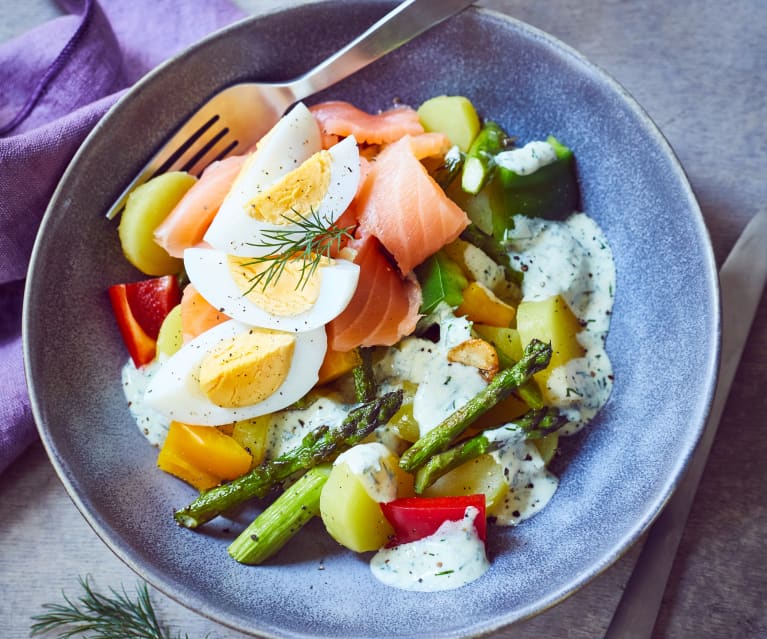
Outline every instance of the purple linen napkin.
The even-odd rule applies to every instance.
[[[93,126],[125,89],[159,63],[209,33],[243,16],[243,12],[228,0],[130,0],[59,0],[60,7],[71,15],[58,18],[0,46],[0,474],[36,437],[23,372],[21,344],[21,305],[23,285],[36,232],[48,202],[68,162]]]

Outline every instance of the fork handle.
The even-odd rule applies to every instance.
[[[375,23],[354,40],[313,69],[286,85],[293,98],[291,102],[301,100],[338,82],[468,6],[474,0],[405,0]]]

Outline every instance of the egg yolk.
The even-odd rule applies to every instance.
[[[235,408],[256,404],[273,394],[285,380],[291,367],[296,338],[292,334],[266,329],[252,329],[223,342],[202,359],[199,369],[199,387],[212,403],[225,408]]]
[[[321,268],[317,268],[310,275],[307,264],[303,259],[297,259],[286,262],[283,270],[265,287],[254,279],[270,265],[266,262],[244,257],[228,256],[229,270],[234,281],[247,300],[273,315],[280,316],[295,316],[312,308],[319,298],[321,279]],[[330,265],[331,260],[321,257],[320,266]],[[308,271],[303,272],[305,264]]]
[[[321,150],[313,155],[297,168],[288,173],[268,189],[258,194],[246,204],[246,209],[250,215],[256,219],[274,224],[287,224],[301,216],[306,217],[317,208],[327,192],[330,184],[331,170],[331,154],[326,150]]]

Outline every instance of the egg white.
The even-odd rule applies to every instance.
[[[287,114],[283,116],[259,142],[256,150],[247,159],[204,237],[205,241],[214,246],[229,249],[229,241],[238,241],[232,229],[238,226],[246,226],[248,216],[245,212],[245,206],[255,195],[267,189],[289,172],[297,167],[322,148],[319,125],[307,107],[302,103],[298,103]]]
[[[190,281],[201,295],[212,305],[228,316],[245,324],[285,331],[310,331],[326,324],[340,314],[347,306],[355,291],[359,275],[359,267],[355,263],[340,259],[318,269],[320,284],[318,299],[310,309],[295,315],[287,316],[271,314],[245,297],[238,287],[230,272],[226,252],[203,248],[190,248],[184,252],[184,266]]]
[[[290,113],[282,118],[261,142],[259,147],[246,162],[203,239],[212,247],[237,256],[259,256],[271,252],[273,248],[251,246],[263,242],[263,231],[283,230],[297,225],[275,224],[255,219],[247,213],[247,205],[255,196],[266,191],[285,175],[300,165],[321,149],[319,125],[305,106],[299,103]],[[360,179],[359,150],[354,136],[350,136],[329,149],[330,159],[330,181],[327,192],[314,210],[323,222],[332,223],[346,210],[356,193]]]
[[[234,408],[225,408],[212,403],[200,389],[197,376],[200,364],[206,355],[222,342],[252,328],[233,319],[212,328],[186,344],[156,371],[144,394],[144,403],[169,419],[193,425],[216,426],[256,417],[285,408],[305,395],[317,383],[319,370],[328,347],[324,327],[296,334],[295,350],[287,377],[274,393],[262,401],[252,405]]]

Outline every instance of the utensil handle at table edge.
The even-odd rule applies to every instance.
[[[668,579],[726,402],[767,276],[767,210],[762,210],[749,223],[720,270],[720,281],[722,316],[722,341],[718,383],[704,431],[686,470],[675,491],[651,528],[605,635],[603,639],[649,639],[655,626]],[[751,308],[745,309],[736,295],[744,286],[750,289],[754,300]]]
[[[292,95],[291,102],[298,101],[324,89],[342,80],[463,9],[472,4],[474,0],[405,0],[375,23],[358,37],[314,68],[286,85]]]

